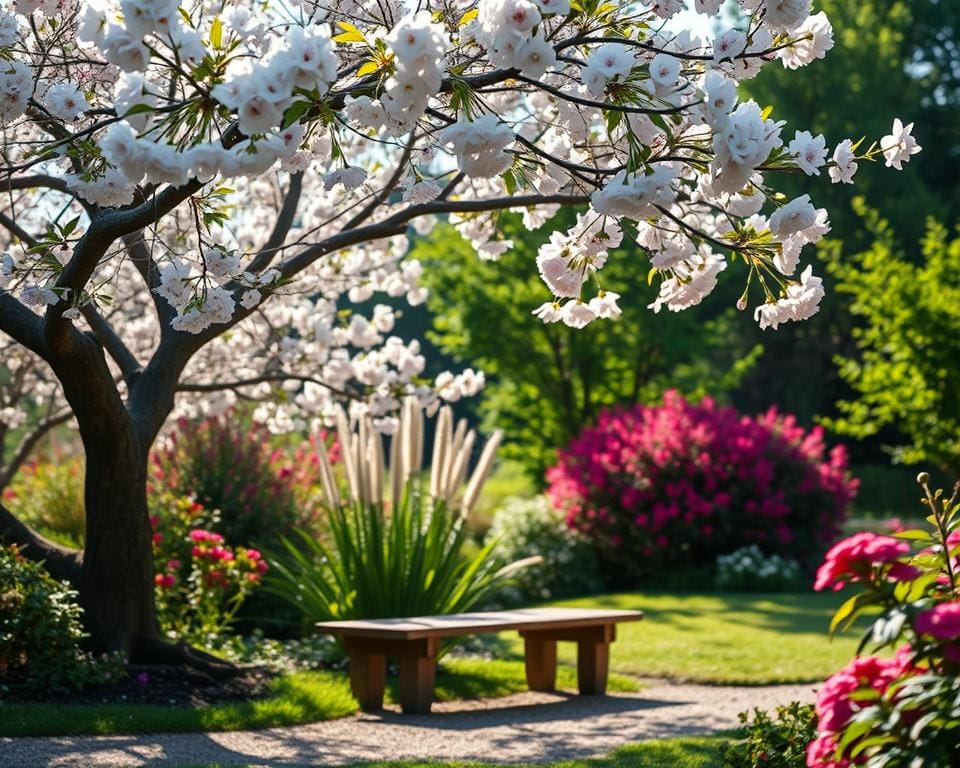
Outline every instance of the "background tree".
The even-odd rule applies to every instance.
[[[866,250],[852,256],[842,253],[838,243],[828,249],[830,271],[838,278],[838,290],[849,297],[851,312],[860,323],[853,329],[858,355],[837,358],[841,374],[856,395],[837,404],[842,415],[827,422],[837,432],[861,439],[880,435],[896,462],[937,467],[951,477],[960,477],[960,275],[960,235],[931,220],[922,243],[922,262],[916,265],[899,244],[889,223],[860,201],[856,207],[875,242]]]
[[[413,255],[425,264],[424,281],[431,291],[428,305],[433,317],[433,330],[426,336],[455,362],[480,366],[488,380],[477,410],[489,425],[504,426],[507,439],[501,454],[520,463],[536,484],[544,484],[544,470],[555,462],[557,449],[565,445],[606,406],[656,399],[669,387],[693,395],[711,393],[721,397],[735,387],[763,348],[745,349],[737,325],[743,322],[730,301],[717,300],[681,313],[653,313],[647,306],[657,295],[622,252],[614,251],[604,272],[604,288],[620,294],[621,317],[577,330],[564,325],[531,323],[531,312],[544,301],[545,290],[536,265],[537,250],[546,239],[546,234],[530,231],[517,213],[500,218],[500,230],[513,246],[495,261],[478,259],[473,248],[451,226],[440,226],[414,246]],[[560,227],[574,220],[575,211],[560,212],[553,221]]]

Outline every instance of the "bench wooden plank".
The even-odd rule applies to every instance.
[[[567,608],[538,608],[509,611],[468,613],[444,616],[432,616],[408,618],[323,622],[316,624],[317,631],[343,638],[358,638],[407,640],[431,637],[439,638],[514,630],[547,629],[570,629],[641,620],[644,616],[640,611]]]

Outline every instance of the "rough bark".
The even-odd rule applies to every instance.
[[[90,646],[94,652],[121,651],[135,661],[142,661],[143,649],[148,642],[159,637],[153,590],[152,545],[146,491],[147,453],[129,427],[125,433],[118,433],[109,444],[92,444],[84,440],[87,467],[85,481],[86,543],[78,588],[86,626],[91,635]]]

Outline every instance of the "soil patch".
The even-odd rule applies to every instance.
[[[7,703],[54,703],[61,705],[145,704],[197,708],[216,704],[267,698],[270,694],[270,682],[277,676],[260,668],[244,670],[229,678],[220,680],[214,679],[188,666],[128,665],[118,680],[77,690],[66,687],[43,687],[35,683],[19,684],[10,680],[0,684],[0,701]]]

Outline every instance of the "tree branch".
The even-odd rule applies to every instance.
[[[386,199],[397,185],[402,177],[406,165],[411,155],[416,138],[412,134],[410,139],[405,146],[396,168],[383,188],[377,192],[371,201],[344,225],[343,230],[349,230],[355,228],[367,220]]]
[[[0,329],[13,339],[45,360],[49,361],[49,353],[44,340],[42,319],[4,290],[0,290]]]
[[[131,262],[140,274],[153,302],[161,327],[165,327],[175,316],[175,311],[163,298],[156,294],[155,289],[159,286],[158,269],[146,244],[143,229],[138,232],[123,236],[123,241]]]
[[[8,230],[13,235],[29,247],[34,247],[37,243],[35,238],[18,224],[4,212],[0,211],[0,226]]]
[[[314,377],[289,373],[279,372],[230,382],[196,383],[184,382],[177,386],[177,391],[184,392],[215,392],[229,389],[233,390],[244,387],[270,382],[295,381],[318,384],[336,394],[346,398],[352,399],[357,398],[358,394],[336,388]]]
[[[21,546],[23,555],[33,561],[42,561],[50,574],[55,578],[69,581],[76,585],[79,579],[82,561],[82,552],[64,547],[46,538],[19,520],[0,502],[0,539]]]
[[[290,183],[284,201],[273,229],[269,238],[248,267],[247,271],[255,274],[260,272],[270,264],[277,252],[283,245],[293,225],[301,196],[302,190],[303,172],[291,174]]]
[[[55,427],[68,421],[73,416],[72,411],[66,410],[54,416],[46,418],[34,427],[32,431],[25,435],[18,445],[10,462],[0,468],[0,490],[6,488],[10,483],[21,465],[26,461],[33,449],[48,432]]]
[[[133,354],[108,322],[97,310],[93,304],[86,304],[81,307],[81,312],[100,342],[120,369],[123,379],[128,383],[141,372],[142,367]]]

